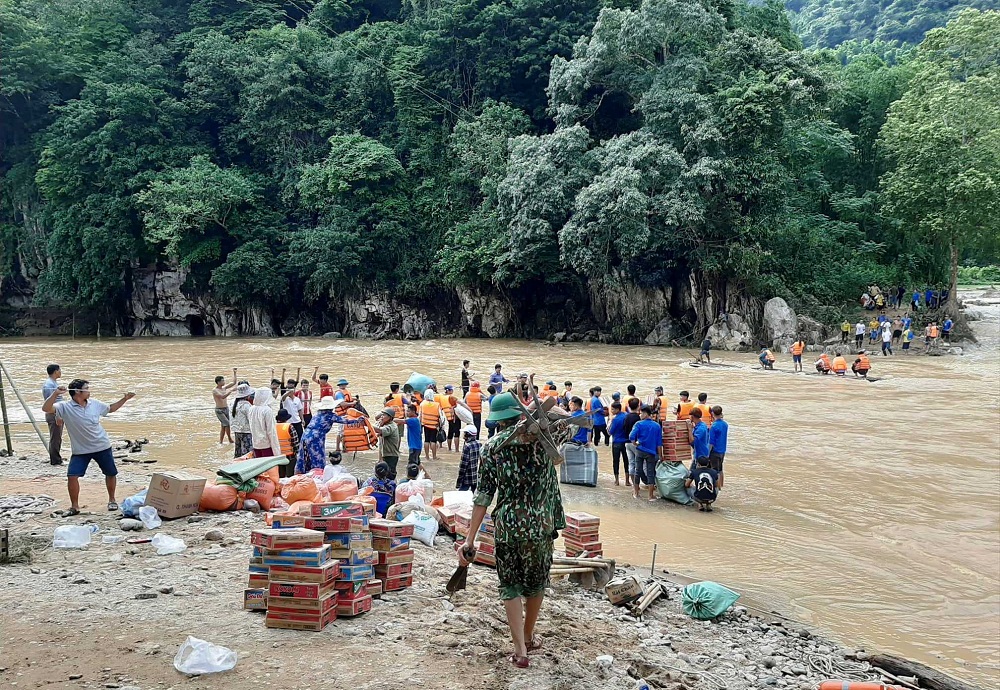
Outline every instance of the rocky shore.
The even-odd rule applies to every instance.
[[[439,534],[433,548],[417,544],[414,587],[384,596],[366,616],[339,620],[320,634],[266,629],[260,614],[241,610],[251,529],[262,524],[262,516],[243,512],[196,515],[165,523],[157,531],[185,540],[184,553],[158,557],[150,544],[102,543],[103,536],[136,536],[122,531],[116,515],[103,510],[103,483],[91,477],[83,482],[84,514],[68,521],[50,516],[51,507],[0,517],[0,525],[11,529],[14,561],[0,567],[5,618],[0,681],[11,688],[211,688],[220,690],[270,687],[279,690],[320,687],[369,689],[402,688],[633,689],[641,677],[654,689],[816,688],[827,677],[884,678],[860,660],[859,651],[818,637],[802,626],[739,604],[712,623],[694,620],[681,610],[681,582],[658,569],[670,597],[654,604],[641,621],[609,603],[603,592],[591,592],[565,580],[554,580],[538,627],[544,646],[527,670],[517,670],[505,660],[510,646],[493,570],[476,565],[470,573],[468,590],[448,598],[443,588],[454,566],[452,538]],[[65,504],[62,474],[35,457],[0,460],[5,495],[48,495]],[[231,648],[240,656],[234,671],[189,680],[172,667],[174,653],[189,634]],[[66,522],[98,525],[92,544],[84,549],[52,549],[53,528]],[[153,466],[126,466],[120,476],[120,499],[145,487]],[[632,571],[642,579],[649,577],[649,568]]]

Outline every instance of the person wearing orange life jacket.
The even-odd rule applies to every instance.
[[[805,342],[800,338],[790,346],[790,350],[793,360],[793,371],[798,372],[803,371],[802,362],[802,355],[806,348]]]
[[[481,430],[482,416],[483,394],[481,388],[481,384],[477,381],[471,381],[469,393],[466,395],[465,402],[473,415],[473,424],[477,430],[477,437]]]
[[[847,364],[846,360],[838,350],[832,364],[832,369],[837,376],[846,376]]]
[[[405,396],[399,392],[400,385],[397,381],[390,384],[390,394],[386,396],[384,401],[385,407],[394,409],[394,418],[398,424],[404,424],[405,408],[408,402]]]
[[[298,451],[299,435],[296,428],[290,422],[291,415],[288,410],[283,408],[276,414],[276,429],[280,452],[290,461],[286,465],[278,465],[279,477],[282,478],[294,476]]]
[[[829,356],[826,352],[822,352],[815,364],[817,372],[823,374],[829,374],[833,368]]]
[[[447,436],[447,446],[449,452],[456,452],[460,450],[461,429],[462,423],[456,416],[455,408],[460,402],[454,394],[454,386],[450,384],[444,386],[444,394],[435,395],[435,401],[441,405],[447,424],[446,434]]]
[[[668,415],[670,412],[670,402],[668,397],[664,395],[664,389],[661,385],[654,388],[654,394],[653,407],[655,415],[655,419],[661,423],[667,420]]]
[[[680,421],[689,419],[691,410],[695,408],[695,403],[690,400],[688,391],[684,390],[679,393],[680,397],[680,400],[677,406],[676,418]]]
[[[342,400],[350,406],[355,402],[355,399],[348,389],[348,381],[344,378],[340,378],[337,383],[337,388],[332,395],[335,400]],[[343,452],[346,450],[344,442],[344,426],[336,423],[331,430],[334,442],[334,447],[339,451]]]
[[[698,394],[698,402],[695,406],[695,408],[701,410],[702,414],[702,420],[706,425],[707,428],[711,428],[712,424],[711,406],[707,403],[708,394],[704,392]]]
[[[636,385],[630,384],[626,387],[627,395],[623,397],[622,402],[623,409],[628,409],[629,402],[632,398],[639,400],[639,399],[636,395]],[[643,403],[640,399],[640,405]]]
[[[770,349],[765,347],[761,349],[761,351],[758,357],[760,363],[763,369],[767,370],[768,369],[773,370],[776,359],[773,353]]]
[[[437,460],[438,436],[438,431],[444,427],[444,415],[441,405],[435,399],[433,390],[428,387],[425,398],[419,407],[421,424],[424,432],[424,460]]]
[[[349,408],[346,413],[346,418],[362,420],[362,424],[344,428],[344,445],[347,452],[354,453],[369,450],[377,446],[379,435],[368,418],[357,409]]]
[[[871,363],[864,349],[858,352],[858,357],[853,363],[851,368],[856,377],[866,378],[871,368]]]

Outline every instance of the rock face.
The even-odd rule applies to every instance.
[[[804,315],[798,315],[797,318],[799,332],[808,346],[814,346],[823,345],[831,335],[829,330],[826,326],[815,319]],[[839,335],[836,335],[837,341],[839,343]]]
[[[346,298],[343,303],[346,314],[345,332],[347,337],[369,339],[422,339],[440,335],[442,330],[439,324],[434,321],[425,309],[402,304],[384,293],[375,293],[362,298]]]
[[[740,314],[727,314],[725,320],[719,320],[708,328],[707,335],[712,340],[713,348],[730,351],[745,351],[752,348],[754,339],[750,326]]]
[[[773,348],[784,349],[794,341],[797,335],[798,327],[798,321],[795,313],[782,298],[776,297],[765,303],[763,317],[764,335]]]
[[[659,345],[664,346],[668,345],[682,334],[678,333],[673,320],[669,317],[665,317],[659,321],[653,329],[649,333],[644,340],[645,344],[650,345]]]
[[[456,292],[459,300],[464,329],[473,335],[485,335],[492,338],[498,338],[511,335],[512,325],[514,321],[514,310],[511,304],[499,295],[466,288],[458,288]]]

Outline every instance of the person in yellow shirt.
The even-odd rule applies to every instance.
[[[845,345],[848,341],[852,328],[852,326],[849,320],[845,319],[841,326],[841,343]]]

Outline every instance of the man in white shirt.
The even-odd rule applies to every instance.
[[[860,321],[855,324],[854,331],[855,337],[856,347],[860,349],[863,343],[864,338],[866,331],[866,324],[862,321]]]

